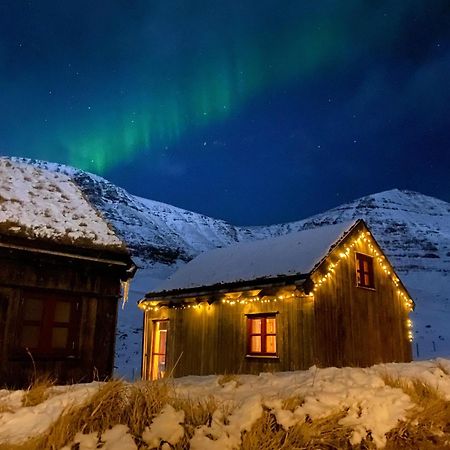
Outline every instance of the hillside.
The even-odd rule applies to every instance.
[[[138,376],[140,368],[141,329],[142,313],[134,306],[135,302],[184,263],[201,252],[213,248],[226,246],[238,242],[285,234],[309,228],[361,218],[365,220],[402,278],[416,302],[416,310],[413,315],[415,329],[414,355],[420,359],[438,356],[450,356],[450,330],[447,325],[450,318],[450,204],[419,193],[394,189],[364,197],[300,221],[263,227],[236,227],[226,222],[158,202],[134,196],[102,178],[70,167],[36,161],[32,164],[70,175],[93,204],[98,208],[131,250],[140,269],[131,287],[130,302],[120,314],[117,338],[117,357],[116,364],[118,373],[130,377]]]

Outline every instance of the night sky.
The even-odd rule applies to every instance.
[[[241,0],[237,1],[149,0],[32,1],[4,0],[0,2],[0,153],[60,162],[100,174],[130,192],[240,224],[266,224],[300,219],[361,196],[395,187],[416,190],[450,202],[450,0],[337,0],[291,1]]]

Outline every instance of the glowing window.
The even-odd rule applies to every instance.
[[[151,379],[154,380],[159,379],[164,377],[166,373],[166,350],[167,344],[168,322],[167,320],[153,320],[152,344],[151,367]]]
[[[356,253],[356,283],[358,287],[375,288],[374,277],[373,262],[373,258],[367,255],[359,253]]]
[[[265,315],[251,315],[247,316],[248,340],[248,345],[247,352],[249,355],[272,356],[276,356],[277,352],[277,342],[276,337],[277,329],[276,318],[275,314],[267,314]]]

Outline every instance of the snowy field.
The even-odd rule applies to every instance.
[[[201,450],[262,449],[299,447],[304,448],[391,448],[445,448],[450,447],[450,436],[447,429],[450,418],[450,360],[437,359],[411,363],[378,365],[370,368],[332,368],[270,374],[186,377],[161,383],[141,383],[113,382],[48,388],[33,397],[33,392],[0,390],[0,449],[17,449],[44,448],[88,450],[93,449],[118,450],[187,448]]]

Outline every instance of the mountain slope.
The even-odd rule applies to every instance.
[[[142,313],[133,304],[147,292],[154,288],[180,266],[201,252],[238,242],[286,234],[290,232],[363,218],[388,256],[416,302],[416,310],[413,315],[415,326],[414,356],[419,357],[450,356],[450,258],[450,204],[419,193],[394,189],[361,198],[300,221],[263,227],[236,227],[226,222],[158,202],[134,196],[102,178],[70,167],[38,161],[24,160],[35,165],[67,174],[77,183],[85,195],[111,224],[130,249],[140,269],[131,287],[130,303],[120,312],[116,346],[118,374],[131,377],[138,376],[140,367]]]
[[[360,218],[364,219],[398,271],[403,272],[416,269],[437,271],[445,273],[450,273],[450,204],[440,200],[416,192],[395,189],[364,197],[304,220],[296,222],[268,227],[271,234],[283,234],[294,231]]]

